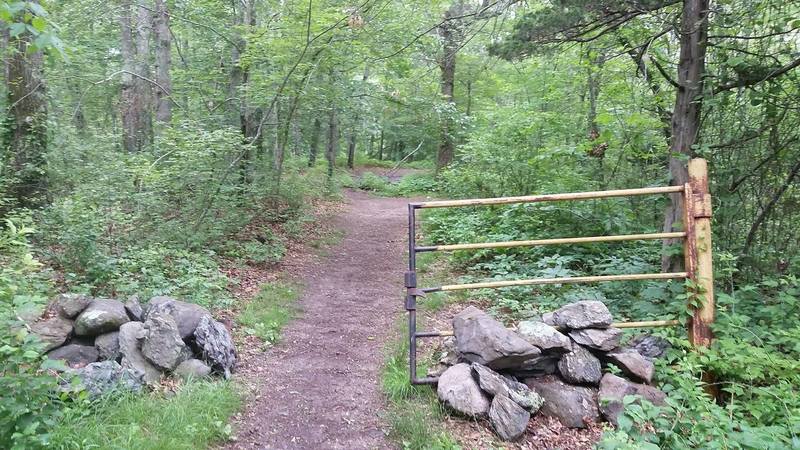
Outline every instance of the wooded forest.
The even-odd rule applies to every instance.
[[[709,349],[691,349],[684,328],[653,330],[673,345],[668,356],[656,363],[658,385],[669,396],[666,405],[630,404],[617,427],[604,428],[596,448],[800,449],[800,58],[800,2],[768,0],[440,0],[403,2],[387,0],[116,0],[0,1],[2,72],[0,155],[0,448],[208,448],[236,441],[231,419],[248,401],[237,378],[154,388],[152,392],[96,397],[64,388],[63,368],[48,357],[31,327],[55,295],[68,292],[107,298],[170,296],[196,303],[225,318],[240,349],[252,337],[269,346],[279,343],[281,328],[299,313],[282,303],[271,306],[269,319],[250,317],[268,310],[246,307],[252,298],[290,295],[270,277],[256,296],[243,294],[252,272],[277,273],[295,249],[337,245],[336,235],[359,231],[345,229],[320,237],[335,221],[320,211],[346,203],[351,191],[366,191],[375,197],[476,198],[684,185],[690,157],[709,161],[716,303],[715,342]],[[684,195],[436,210],[423,215],[420,239],[429,244],[503,241],[681,231]],[[458,251],[427,262],[436,276],[469,281],[684,271],[679,242],[643,242]],[[630,283],[517,287],[468,294],[505,322],[538,315],[573,300],[590,299],[604,301],[615,315],[638,320],[686,319],[690,315],[683,283],[642,281]],[[443,425],[444,412],[420,389],[408,387],[408,374],[391,349],[378,384],[387,403],[389,438],[395,448],[477,448]],[[401,319],[402,293],[398,286],[395,318]],[[401,234],[395,251],[407,250]],[[401,284],[404,265],[394,275]]]

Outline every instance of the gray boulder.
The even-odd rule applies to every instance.
[[[653,378],[655,369],[652,362],[634,350],[630,349],[624,349],[605,354],[608,362],[619,368],[623,373],[634,381],[650,384]]]
[[[89,393],[91,397],[97,397],[116,390],[136,392],[140,392],[143,387],[143,374],[132,369],[124,368],[115,361],[108,360],[106,361],[91,363],[80,369],[74,370],[72,373],[78,377],[83,388]]]
[[[190,357],[191,353],[181,338],[177,325],[171,315],[159,311],[149,314],[144,324],[146,332],[145,336],[142,342],[141,351],[145,358],[153,364],[163,370],[172,370],[183,361]]]
[[[164,296],[158,296],[150,299],[142,316],[146,320],[149,316],[157,311],[165,312],[172,316],[176,323],[182,339],[186,339],[193,335],[202,318],[210,315],[209,311],[199,305],[188,303]]]
[[[204,361],[212,367],[212,369],[223,374],[226,379],[230,377],[231,372],[235,367],[237,362],[236,349],[232,338],[226,327],[221,323],[212,319],[207,315],[202,317],[194,333],[195,340]]]
[[[655,387],[634,383],[612,374],[608,373],[601,379],[598,395],[599,408],[606,420],[616,426],[618,418],[624,409],[623,399],[627,396],[631,395],[643,398],[656,405],[663,405],[666,397],[664,393]]]
[[[141,322],[129,322],[124,324],[120,327],[118,339],[119,343],[120,352],[122,356],[122,367],[130,369],[142,374],[144,382],[151,385],[158,383],[162,375],[160,370],[145,358],[140,349],[141,344],[140,341],[145,337],[146,333],[144,326]]]
[[[49,318],[37,321],[30,325],[31,331],[38,336],[45,345],[44,351],[48,351],[60,346],[66,342],[73,330],[73,324],[72,320],[59,316],[54,316]]]
[[[615,349],[619,344],[622,337],[622,331],[616,328],[608,328],[606,329],[583,329],[570,331],[569,335],[576,343],[595,350],[604,351],[609,351]]]
[[[481,389],[492,396],[502,395],[507,397],[523,408],[530,411],[535,412],[541,407],[543,400],[537,393],[533,391],[526,385],[517,381],[510,377],[501,375],[485,366],[477,363],[472,363],[472,369]]]
[[[130,319],[136,321],[143,321],[143,309],[140,303],[139,296],[133,295],[128,298],[124,304],[127,313]]]
[[[82,294],[77,294],[65,293],[57,296],[53,302],[58,313],[63,317],[69,319],[73,319],[87,307],[88,307],[92,300],[89,296]]]
[[[566,305],[551,313],[543,315],[543,321],[548,324],[560,328],[572,329],[595,328],[605,328],[611,325],[613,319],[607,307],[601,301],[581,301]]]
[[[96,337],[94,343],[99,355],[99,360],[117,360],[120,356],[119,331],[114,331],[112,332],[103,334]]]
[[[447,369],[441,376],[438,381],[437,390],[437,394],[440,400],[449,407],[456,411],[467,416],[474,417],[479,417],[485,415],[488,411],[490,407],[489,399],[479,386],[473,375],[470,365],[463,363],[459,363]]]
[[[211,374],[211,368],[202,361],[197,359],[188,359],[178,365],[173,372],[173,374],[185,380],[205,378]]]
[[[55,349],[47,353],[48,358],[56,360],[64,360],[69,367],[82,367],[98,360],[99,356],[97,351],[93,345],[85,345],[76,343],[72,343]]]
[[[557,418],[564,426],[572,428],[585,428],[589,422],[597,421],[599,414],[596,399],[597,389],[566,384],[555,376],[550,375],[542,377],[525,379],[525,383],[545,399],[540,412],[545,415]]]
[[[123,304],[117,300],[109,299],[94,299],[77,317],[74,324],[75,332],[78,336],[93,336],[117,330],[119,329],[121,325],[129,321],[128,317]]]
[[[518,324],[517,333],[524,339],[531,344],[545,352],[564,353],[571,351],[572,343],[568,337],[561,333],[555,328],[542,322],[536,321],[523,321]]]
[[[582,347],[575,345],[573,351],[563,356],[558,363],[558,369],[565,381],[574,384],[588,384],[597,385],[600,381],[602,377],[602,371],[601,364],[598,358]]]
[[[505,441],[511,441],[515,440],[524,434],[532,414],[504,395],[496,395],[492,401],[489,411],[489,419],[498,436]]]
[[[441,342],[440,347],[436,353],[439,357],[438,362],[427,370],[427,375],[430,377],[438,377],[449,367],[459,362],[460,359],[456,349],[455,339],[452,337],[448,337]]]
[[[629,341],[628,346],[643,356],[649,359],[654,359],[662,357],[671,346],[667,340],[661,337],[647,334],[641,334],[634,337]]]
[[[470,306],[455,316],[453,320],[453,326],[458,352],[464,359],[482,364],[496,370],[519,367],[527,361],[540,355],[541,351],[505,327],[499,322],[477,308]]]

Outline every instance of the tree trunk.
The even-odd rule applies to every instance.
[[[684,0],[679,37],[680,41],[680,58],[678,66],[678,74],[676,100],[671,122],[671,139],[669,165],[672,185],[684,185],[688,180],[686,161],[693,156],[692,146],[698,141],[700,125],[701,99],[703,88],[703,79],[707,41],[709,0]],[[665,212],[664,231],[674,231],[674,225],[682,223],[684,207],[682,194],[670,194],[670,204]],[[672,255],[666,250],[662,256],[662,270],[670,272],[683,270],[683,259],[678,255]],[[668,240],[664,242],[665,247],[676,244],[675,240]]]
[[[315,165],[317,156],[321,132],[321,128],[322,124],[318,117],[314,119],[309,151],[308,167],[312,167]]]
[[[384,136],[385,138],[384,130],[385,129],[381,128],[379,142],[379,146],[378,159],[379,161],[383,160],[384,144]]]
[[[348,145],[347,162],[347,166],[350,170],[354,168],[354,161],[356,145],[356,134],[353,130],[348,137]]]
[[[169,27],[169,12],[167,7],[166,0],[155,0],[155,15],[156,59],[156,76],[155,80],[158,85],[156,88],[156,111],[155,116],[158,123],[168,124],[171,120],[172,114],[172,89],[170,73],[171,61],[171,37]]]
[[[134,33],[132,4],[131,0],[123,0],[120,6],[120,13],[119,20],[121,33],[120,38],[120,49],[122,62],[120,112],[122,128],[122,139],[123,149],[128,152],[137,152],[143,149],[147,140],[146,126],[143,122],[146,115],[144,100],[140,95],[138,77],[140,66],[137,62],[137,49],[134,43]]]
[[[456,2],[445,13],[445,20],[439,27],[439,32],[442,42],[442,55],[439,62],[441,73],[440,86],[442,99],[449,106],[442,116],[440,144],[437,155],[436,169],[437,173],[452,161],[454,154],[453,120],[452,113],[455,108],[454,93],[454,88],[457,51],[461,41],[458,26],[458,21],[451,18],[458,15],[462,8],[460,2]]]
[[[136,44],[136,64],[137,68],[136,72],[138,75],[134,80],[136,95],[142,106],[140,110],[141,117],[139,121],[141,126],[141,149],[152,142],[152,122],[153,88],[150,67],[150,43],[151,33],[153,26],[153,16],[151,10],[143,6],[138,6],[137,17],[135,46]]]
[[[328,178],[332,179],[335,163],[335,159],[338,147],[338,130],[336,112],[334,105],[331,105],[329,116],[328,140],[326,152],[326,157],[328,165]]]
[[[30,34],[25,33],[15,38],[10,38],[6,52],[7,64],[6,81],[8,112],[4,131],[5,157],[10,163],[4,169],[2,178],[6,180],[9,195],[14,199],[19,206],[34,207],[43,204],[46,185],[45,166],[45,156],[48,144],[47,127],[48,110],[43,72],[43,55],[41,51],[29,52]]]

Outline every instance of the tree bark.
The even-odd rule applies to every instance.
[[[308,167],[312,167],[315,165],[318,152],[319,145],[321,132],[321,128],[322,124],[319,118],[315,118],[313,125],[309,151]]]
[[[7,52],[6,83],[8,111],[7,122],[4,128],[5,158],[11,162],[7,167],[3,167],[3,175],[9,194],[16,202],[18,206],[33,207],[43,204],[46,187],[45,160],[48,142],[47,127],[48,110],[43,70],[43,55],[41,51],[29,52],[28,47],[31,42],[30,34],[24,33],[16,38],[10,38]]]
[[[385,133],[383,128],[381,128],[379,142],[379,146],[378,159],[379,161],[383,160],[384,144]]]
[[[707,40],[709,0],[684,0],[679,34],[680,46],[676,100],[671,121],[671,143],[668,163],[672,185],[684,185],[688,180],[686,161],[694,155],[693,146],[699,139],[700,119]],[[682,223],[684,207],[682,194],[670,194],[670,204],[665,212],[664,231],[673,231],[675,224]],[[683,258],[664,251],[662,258],[662,270],[670,272],[683,270]],[[676,244],[675,240],[665,240],[664,247]]]
[[[119,21],[121,33],[120,38],[120,49],[122,62],[120,113],[122,126],[122,139],[123,149],[128,152],[137,152],[142,150],[148,141],[146,124],[146,106],[141,95],[140,80],[136,75],[140,75],[141,66],[138,62],[137,47],[134,42],[135,38],[133,16],[133,8],[131,0],[122,0],[120,7]]]
[[[158,85],[156,89],[156,111],[155,116],[158,123],[166,124],[170,122],[172,117],[172,86],[170,73],[171,61],[171,36],[169,26],[169,11],[165,0],[155,0],[155,15],[156,59],[156,76],[155,80]]]
[[[446,12],[443,21],[438,30],[442,43],[442,53],[439,63],[441,74],[440,82],[441,96],[448,107],[443,113],[441,127],[441,137],[437,154],[436,171],[438,172],[450,163],[454,156],[454,126],[452,113],[455,108],[454,90],[456,63],[456,57],[462,38],[458,20],[453,18],[461,13],[463,6],[461,2],[455,2]]]
[[[136,72],[138,75],[134,80],[136,95],[142,106],[140,110],[141,118],[140,116],[141,136],[142,140],[140,149],[146,146],[152,142],[152,111],[154,87],[151,82],[152,78],[151,74],[150,59],[151,55],[150,48],[151,33],[153,26],[153,18],[152,11],[140,4],[137,8],[136,39],[135,37],[136,53]]]
[[[326,151],[326,157],[328,165],[328,178],[332,179],[335,165],[335,159],[338,147],[338,131],[337,116],[335,106],[331,105],[329,116],[328,141]]]
[[[348,137],[347,167],[350,169],[354,169],[354,163],[356,144],[356,134],[354,130],[353,130]]]

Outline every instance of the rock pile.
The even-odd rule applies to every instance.
[[[31,329],[45,344],[48,357],[65,361],[71,374],[77,376],[90,394],[99,395],[111,389],[121,387],[136,391],[159,382],[164,375],[172,375],[184,378],[201,378],[217,372],[227,378],[236,365],[236,351],[231,335],[223,324],[214,320],[206,308],[167,297],[154,297],[143,307],[135,296],[124,302],[115,299],[97,298],[74,294],[61,294],[51,303],[48,316],[31,324]]]
[[[580,301],[543,315],[540,321],[522,321],[513,331],[482,311],[470,305],[453,318],[454,338],[445,341],[445,349],[438,366],[429,375],[440,375],[437,391],[440,400],[455,411],[470,417],[487,417],[498,435],[504,440],[515,440],[524,433],[531,415],[537,413],[555,417],[566,427],[585,428],[588,422],[604,419],[615,425],[623,407],[622,399],[627,395],[639,396],[655,404],[663,403],[665,395],[652,385],[654,373],[653,358],[663,355],[668,343],[654,336],[636,337],[625,347],[620,346],[622,331],[612,327],[613,318],[606,306],[600,301]],[[608,372],[613,365],[625,378]]]

